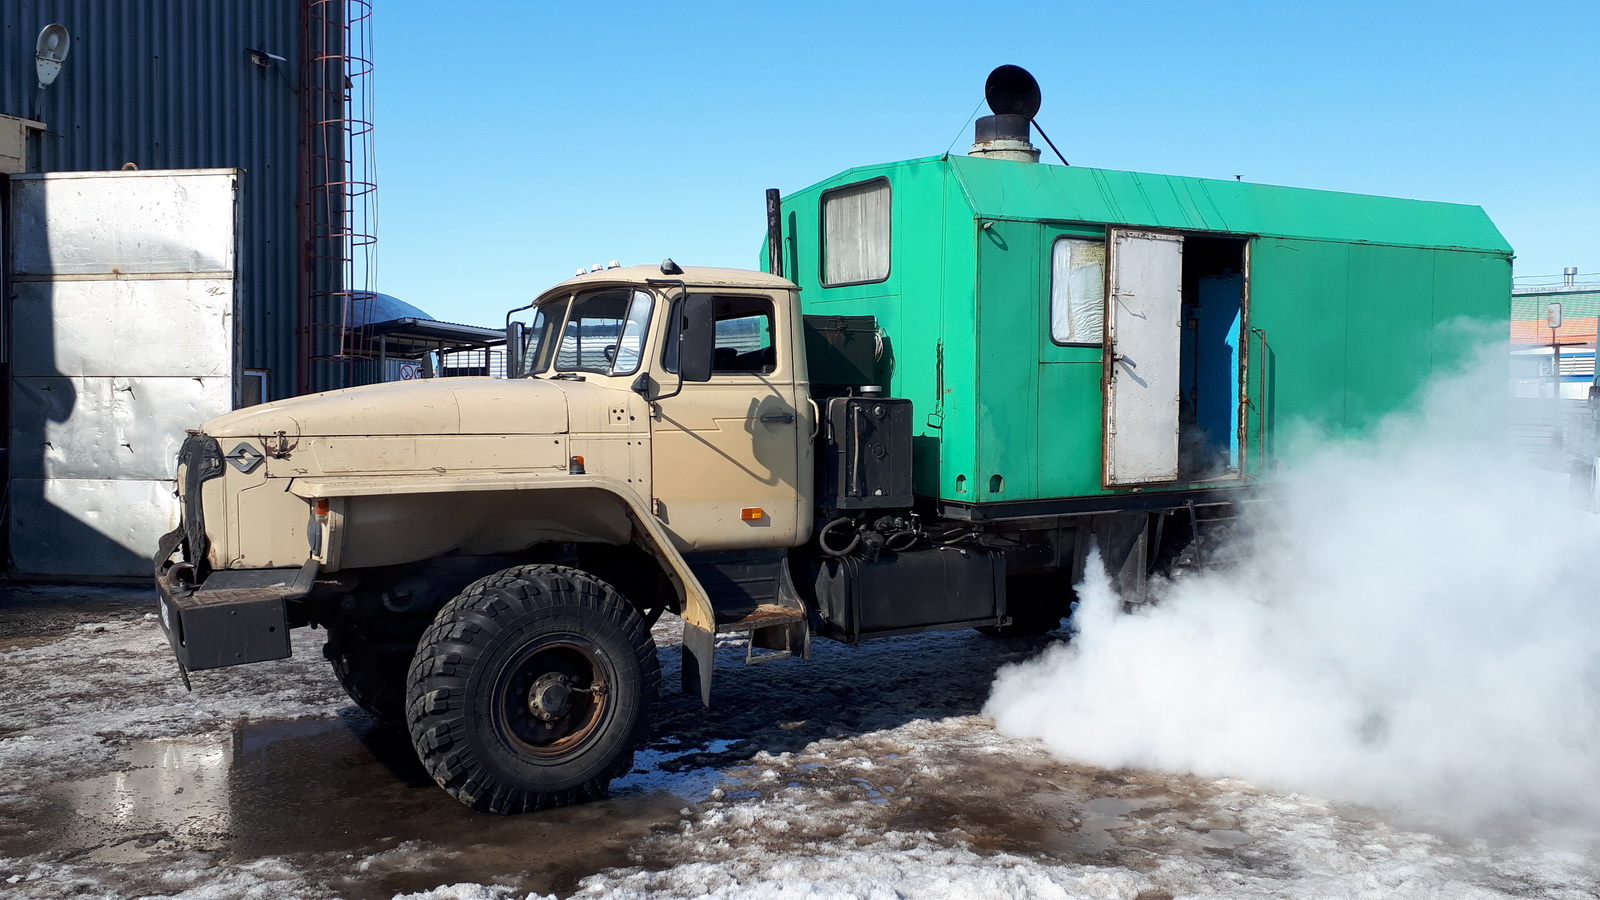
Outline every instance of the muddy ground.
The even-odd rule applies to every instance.
[[[684,695],[669,692],[656,738],[604,802],[540,815],[504,818],[472,813],[431,784],[401,732],[377,724],[347,701],[320,654],[321,632],[297,631],[291,660],[194,674],[194,692],[185,692],[154,615],[153,595],[136,588],[0,587],[0,773],[0,897],[435,897],[1097,897],[1148,900],[1182,897],[1600,897],[1600,840],[1590,833],[1529,832],[1519,823],[1476,835],[1395,812],[1348,807],[1233,780],[1079,766],[1051,759],[1037,745],[1000,736],[981,713],[995,670],[1063,639],[996,641],[967,631],[899,638],[853,648],[818,640],[813,659],[744,667],[744,647],[730,642],[719,651],[716,706],[708,712]],[[656,628],[667,685],[679,678],[675,630],[666,622]]]

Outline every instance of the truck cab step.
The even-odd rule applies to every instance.
[[[733,633],[744,632],[766,627],[806,621],[806,614],[803,609],[796,609],[775,604],[761,604],[753,607],[716,610],[717,633]]]
[[[746,664],[755,664],[808,655],[807,639],[809,627],[805,610],[775,604],[760,604],[756,606],[737,609],[717,609],[716,614],[717,634],[748,633]]]

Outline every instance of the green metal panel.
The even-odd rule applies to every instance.
[[[1434,287],[1434,319],[1437,325],[1432,333],[1432,357],[1434,371],[1445,371],[1461,367],[1487,342],[1501,343],[1507,341],[1506,288],[1513,278],[1510,256],[1488,253],[1451,252],[1435,254]],[[1544,316],[1541,305],[1539,317]]]
[[[1411,400],[1413,392],[1427,380],[1431,367],[1432,294],[1433,260],[1430,250],[1352,245],[1346,295],[1345,426],[1359,428]],[[1307,378],[1316,378],[1318,373],[1306,373]]]
[[[1350,244],[1263,238],[1253,241],[1250,248],[1248,372],[1245,385],[1248,438],[1244,449],[1247,471],[1259,474],[1262,449],[1271,455],[1277,448],[1263,440],[1262,427],[1272,436],[1287,410],[1298,423],[1334,429],[1342,425],[1345,414],[1344,382],[1347,371],[1347,308],[1344,300],[1349,289]]]
[[[977,451],[973,475],[979,502],[1037,497],[1037,418],[1034,414],[1040,374],[1033,338],[1039,324],[1040,298],[1047,296],[1048,287],[1041,287],[1039,260],[1047,257],[1048,250],[1041,251],[1041,225],[1021,222],[992,222],[986,227],[968,220],[977,237],[978,273],[977,313],[978,359],[975,374],[978,404],[976,414]]]
[[[975,503],[1102,495],[1102,348],[1057,346],[1049,338],[1050,250],[1061,234],[1103,236],[1108,225],[1235,235],[1248,241],[1248,302],[1243,459],[1248,477],[1262,474],[1260,451],[1275,459],[1281,438],[1305,423],[1336,432],[1360,429],[1407,402],[1434,371],[1461,356],[1470,329],[1439,329],[1440,324],[1461,317],[1504,327],[1510,288],[1509,246],[1478,207],[1207,180],[951,156],[852,169],[784,199],[786,273],[800,284],[807,312],[876,315],[888,336],[880,377],[893,394],[914,402],[917,494]],[[818,225],[821,197],[830,187],[887,177],[893,193],[891,275],[881,284],[827,288],[818,283]]]

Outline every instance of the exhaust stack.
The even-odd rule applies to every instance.
[[[1040,152],[1031,142],[1031,121],[1039,109],[1041,96],[1037,80],[1020,66],[1004,65],[993,70],[985,82],[985,97],[993,115],[981,117],[975,122],[974,143],[967,155],[990,158],[1034,162],[1039,162]]]

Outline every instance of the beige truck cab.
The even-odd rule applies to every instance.
[[[423,763],[448,792],[479,809],[517,813],[601,795],[644,738],[660,675],[649,626],[666,611],[684,618],[685,683],[709,702],[712,645],[717,630],[752,632],[752,652],[767,657],[808,654],[809,630],[785,552],[813,537],[813,443],[819,411],[809,395],[800,311],[793,282],[754,271],[663,266],[608,269],[568,279],[509,317],[509,378],[444,378],[352,388],[251,407],[211,420],[190,435],[178,459],[183,524],[161,540],[156,562],[162,622],[184,673],[289,656],[288,628],[312,624],[327,629],[326,654],[351,697],[376,716],[406,723]],[[712,592],[742,585],[735,602],[713,605]]]

